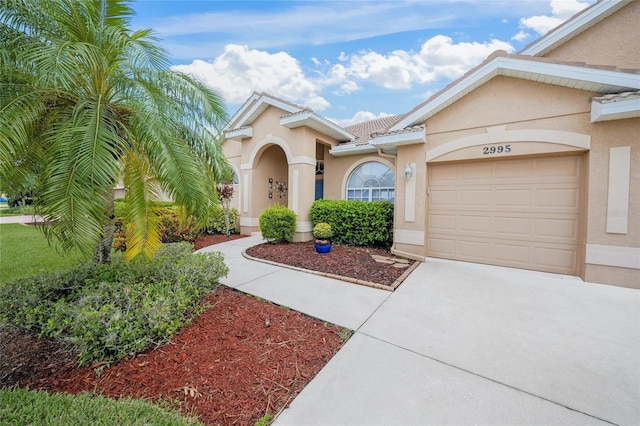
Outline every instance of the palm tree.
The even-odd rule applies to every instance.
[[[202,215],[216,197],[215,185],[228,165],[221,151],[217,130],[224,126],[227,116],[222,99],[205,85],[187,75],[169,70],[169,59],[150,30],[132,31],[129,27],[133,11],[125,0],[0,0],[0,121],[0,182],[18,182],[35,174],[37,178],[35,210],[52,224],[42,228],[49,241],[58,241],[64,250],[78,249],[88,256],[96,254],[98,261],[109,261],[113,228],[113,187],[122,178],[127,189],[128,222],[132,224],[127,241],[128,259],[142,253],[151,256],[160,245],[153,206],[160,190],[166,191],[186,214]]]

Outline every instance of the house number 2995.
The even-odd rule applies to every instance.
[[[483,155],[487,155],[512,152],[511,151],[511,146],[512,145],[508,144],[506,145],[502,145],[487,147],[483,147]]]

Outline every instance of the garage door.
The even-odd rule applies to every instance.
[[[581,156],[562,156],[541,158],[463,163],[440,165],[429,165],[429,187],[427,252],[429,256],[566,274],[577,274],[577,250]]]

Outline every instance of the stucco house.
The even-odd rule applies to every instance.
[[[395,208],[393,253],[420,260],[433,257],[574,275],[590,282],[640,288],[640,26],[640,1],[601,0],[514,55],[496,51],[485,61],[407,113],[342,128],[309,109],[265,93],[253,93],[232,118],[222,146],[239,179],[234,202],[240,213],[241,234],[259,232],[258,219],[263,210],[274,203],[284,204],[298,214],[297,241],[311,239],[310,207],[315,199],[393,200]]]

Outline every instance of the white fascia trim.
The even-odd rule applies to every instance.
[[[365,145],[351,145],[337,146],[329,150],[329,153],[334,156],[342,156],[362,154],[371,153],[377,153],[378,149],[377,147],[367,144]]]
[[[225,133],[225,138],[228,139],[239,139],[241,140],[253,137],[253,128],[251,127],[246,127],[238,129],[227,131]]]
[[[591,264],[607,266],[620,267],[634,269],[640,269],[640,248],[636,247],[628,247],[590,244],[586,244],[586,263]]]
[[[640,117],[640,97],[633,98],[608,102],[601,102],[594,100],[592,101],[591,114],[591,122],[598,122],[602,121],[624,119],[629,118]]]
[[[567,41],[615,12],[631,2],[627,0],[605,0],[595,4],[590,8],[578,15],[575,19],[568,22],[556,30],[541,38],[529,46],[524,48],[519,54],[535,56],[541,56]]]
[[[324,120],[311,111],[304,112],[289,116],[285,116],[280,119],[280,124],[289,128],[295,128],[305,126],[315,129],[339,141],[348,141],[353,139],[356,137],[334,123],[327,120]]]
[[[589,68],[515,58],[503,57],[496,57],[468,77],[463,79],[450,89],[442,92],[435,98],[391,127],[390,131],[400,130],[413,125],[421,124],[428,118],[494,77],[499,75],[510,76],[516,78],[535,79],[526,77],[521,74],[526,73],[529,77],[536,76],[554,77],[563,79],[567,82],[582,82],[597,83],[617,89],[631,91],[640,89],[640,77],[636,74],[593,68]]]
[[[423,128],[413,131],[398,133],[397,134],[383,135],[372,138],[369,142],[371,145],[382,148],[416,144],[422,144],[426,143],[426,130],[423,126]]]
[[[268,106],[273,106],[289,113],[294,113],[300,111],[300,109],[272,98],[261,95],[261,99],[257,102],[247,111],[242,115],[240,121],[234,126],[241,127],[251,123],[248,122],[251,116],[252,117],[258,110],[262,110],[266,109],[265,103]]]
[[[259,99],[261,95],[255,92],[254,92],[244,103],[238,110],[230,120],[228,125],[230,126],[231,125],[240,119],[244,113],[249,107],[251,105],[257,100]],[[233,126],[236,127],[240,127],[238,126]]]

